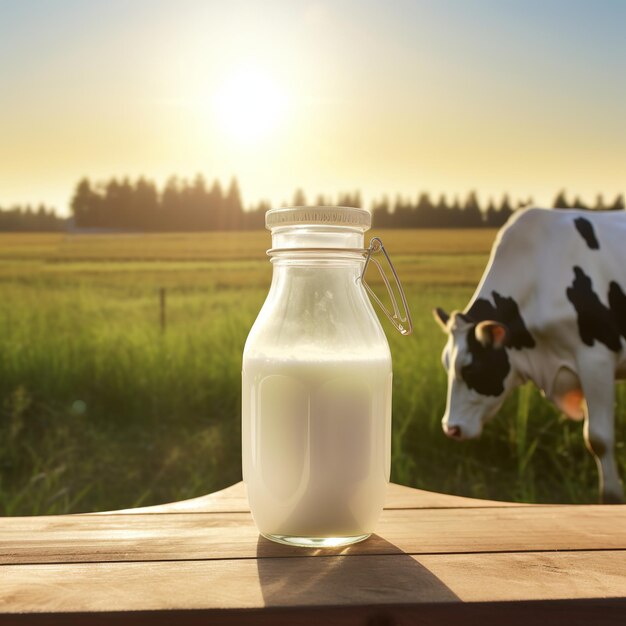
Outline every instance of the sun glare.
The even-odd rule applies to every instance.
[[[242,143],[250,143],[269,136],[277,129],[284,115],[286,108],[286,96],[283,90],[269,76],[258,70],[246,69],[232,74],[223,84],[217,93],[214,102],[218,125],[231,137]]]

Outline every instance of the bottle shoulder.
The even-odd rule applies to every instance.
[[[341,289],[331,289],[321,284],[316,285],[316,289],[275,292],[270,291],[249,333],[244,350],[244,358],[248,356],[291,353],[291,357],[299,355],[318,356],[339,354],[357,358],[368,358],[391,359],[388,342],[379,320],[362,285],[355,283],[345,286]]]

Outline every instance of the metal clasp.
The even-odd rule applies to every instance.
[[[412,321],[405,294],[401,282],[381,239],[375,236],[371,241],[366,253],[365,262],[361,276],[361,281],[373,300],[375,301],[398,331],[403,335],[407,336],[411,334],[413,329]],[[393,314],[388,310],[365,280],[365,275],[371,260],[376,265],[388,291],[393,308]],[[380,262],[373,256],[382,252],[391,270],[402,303],[403,313],[400,312],[395,294],[391,284]]]

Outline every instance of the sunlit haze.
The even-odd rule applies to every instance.
[[[463,195],[474,188],[483,200],[506,192],[547,204],[561,187],[591,200],[601,191],[608,199],[626,188],[626,37],[626,2],[451,0],[209,2],[30,0],[18,2],[0,0],[0,206],[45,202],[65,214],[77,180],[85,175],[94,180],[145,175],[161,185],[171,173],[192,179],[197,173],[226,182],[237,176],[246,207],[265,198],[275,204],[290,200],[296,187],[302,187],[311,202],[318,193],[335,196],[340,191],[361,190],[366,202],[385,193],[415,196],[420,191]]]
[[[218,127],[243,144],[252,143],[274,135],[279,129],[280,123],[284,123],[288,100],[285,89],[280,87],[273,82],[270,74],[255,68],[242,68],[234,71],[217,90],[214,100],[215,108],[215,117]]]

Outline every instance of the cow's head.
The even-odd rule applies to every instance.
[[[510,361],[505,347],[509,332],[506,325],[492,320],[477,322],[460,312],[453,312],[450,316],[440,309],[436,309],[433,313],[436,320],[449,336],[442,355],[443,364],[448,376],[447,403],[442,423],[445,434],[454,439],[471,439],[479,436],[485,423],[497,413],[508,393],[515,385],[511,371]]]

